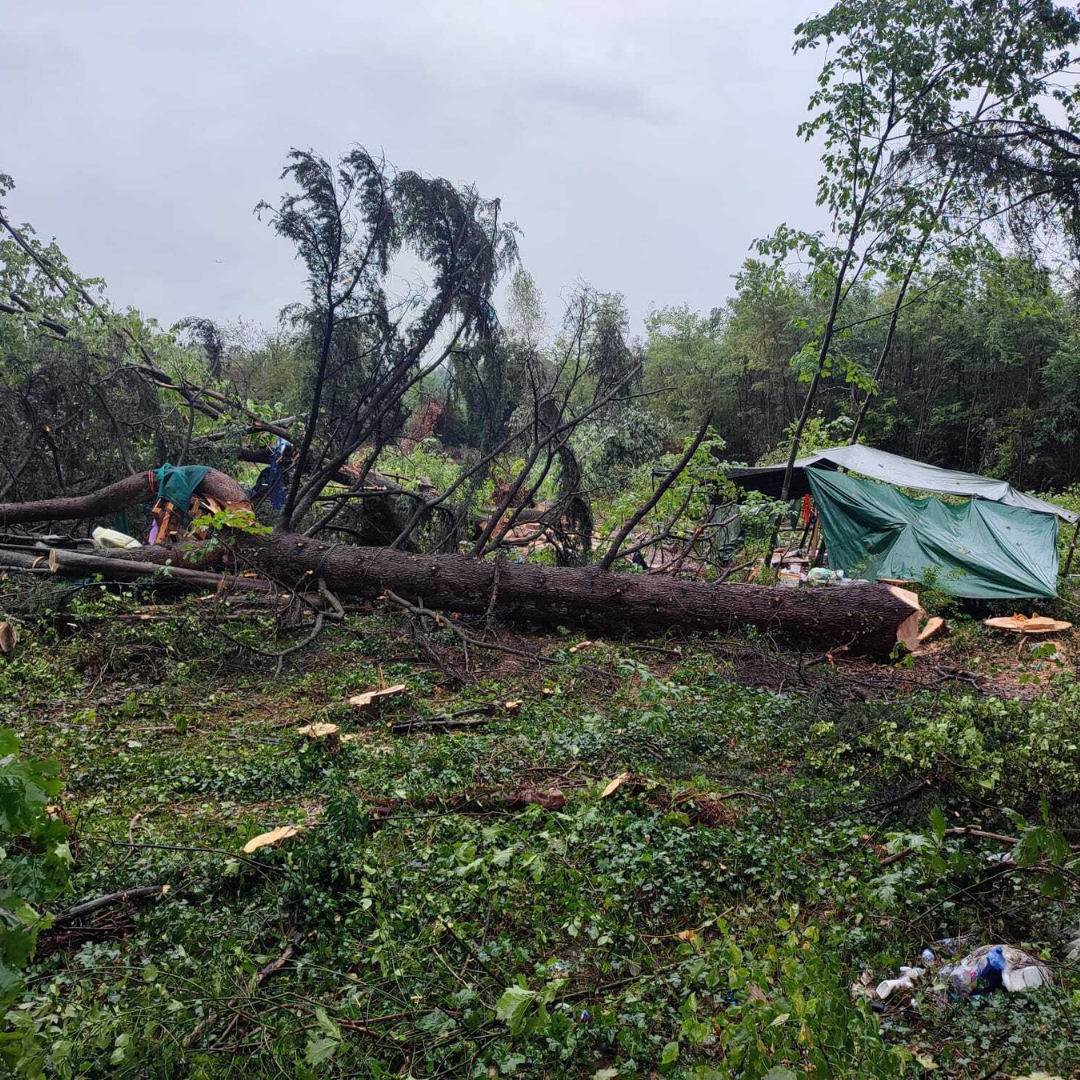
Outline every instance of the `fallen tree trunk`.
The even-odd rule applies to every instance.
[[[139,503],[152,502],[157,498],[157,481],[152,472],[138,472],[104,488],[83,495],[57,498],[23,503],[0,503],[0,526],[36,522],[77,520],[112,515]],[[248,502],[246,494],[237,482],[225,473],[211,469],[203,479],[196,490],[222,503]]]
[[[334,593],[373,598],[389,591],[428,608],[585,629],[615,635],[669,630],[728,631],[745,625],[814,643],[821,651],[843,649],[888,656],[898,641],[915,648],[920,610],[915,594],[883,584],[807,589],[777,589],[741,584],[709,584],[610,572],[597,567],[545,567],[479,559],[464,555],[421,556],[390,548],[340,545],[288,533],[266,537],[238,536],[246,566],[261,570],[275,580],[305,588],[317,580]],[[173,562],[175,578],[196,586],[221,587],[222,575],[206,571],[220,568],[220,551],[209,552],[201,570],[187,569],[192,547],[157,546],[93,556],[51,548],[50,569],[91,572],[129,581],[152,573],[165,562]],[[152,474],[140,473],[88,495],[22,504],[0,504],[0,524],[84,518],[111,513],[155,496]],[[212,469],[198,489],[225,504],[244,500],[244,492],[231,477]],[[8,566],[41,566],[30,553],[6,552]],[[251,579],[230,578],[223,584],[259,588]]]
[[[725,631],[748,626],[813,643],[822,651],[843,648],[885,657],[899,640],[914,648],[920,611],[916,595],[893,586],[872,584],[806,589],[773,588],[740,584],[710,584],[604,571],[597,567],[575,568],[546,567],[477,559],[464,555],[417,556],[389,548],[337,545],[285,532],[267,537],[244,537],[238,541],[246,564],[260,569],[277,580],[302,587],[317,578],[335,593],[374,598],[389,590],[432,609],[495,616],[504,620],[568,626],[616,635],[670,630]],[[151,561],[179,560],[175,549],[150,548],[134,554]],[[105,557],[109,561],[127,558],[120,552]]]

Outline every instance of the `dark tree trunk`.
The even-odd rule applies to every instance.
[[[751,626],[814,644],[821,652],[842,648],[887,656],[900,639],[913,648],[917,633],[919,606],[914,594],[881,584],[811,589],[789,589],[733,584],[708,584],[606,571],[600,568],[543,567],[479,559],[464,555],[417,556],[390,548],[339,545],[284,532],[267,537],[238,536],[245,563],[276,580],[304,587],[320,579],[335,593],[376,598],[387,590],[430,608],[473,614],[492,613],[503,619],[582,628],[617,635],[670,630],[709,631]],[[89,495],[23,504],[0,504],[0,524],[82,518],[111,513],[154,495],[148,475],[140,473]],[[170,560],[178,567],[184,566],[192,546],[185,553],[175,547],[157,546],[99,556],[79,556],[57,551],[52,559],[56,569],[89,570],[128,579]],[[227,475],[212,470],[199,489],[225,503],[244,499],[243,490]],[[185,573],[205,577],[207,586],[220,579],[208,571],[220,550],[198,564],[204,569]],[[144,564],[124,569],[122,560]]]
[[[84,495],[49,499],[25,503],[0,503],[0,526],[22,523],[77,520],[112,515],[141,502],[151,502],[157,498],[157,481],[149,472],[139,472],[109,486]],[[212,469],[204,478],[197,490],[223,503],[247,502],[247,496],[238,483],[226,474]]]
[[[276,534],[269,537],[240,539],[245,565],[255,566],[279,581],[300,586],[320,578],[335,593],[374,598],[388,590],[433,609],[475,614],[493,613],[503,620],[576,627],[612,635],[629,635],[670,630],[709,631],[751,626],[813,644],[822,652],[847,647],[852,651],[887,656],[900,639],[913,648],[917,632],[919,606],[914,594],[881,583],[797,590],[738,584],[707,584],[585,568],[551,568],[478,559],[465,555],[416,556],[388,548],[335,545],[293,534]],[[131,553],[135,558],[177,561],[175,553],[163,548]]]

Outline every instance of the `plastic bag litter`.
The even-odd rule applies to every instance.
[[[914,990],[916,981],[925,973],[925,969],[916,967],[900,966],[900,977],[890,980],[886,980],[878,984],[876,991],[877,997],[884,1001],[894,992],[899,989]]]
[[[1000,988],[1013,992],[1022,992],[1053,984],[1052,974],[1047,966],[1024,951],[1008,945],[986,945],[972,951],[957,963],[944,966],[939,973],[949,990],[960,998],[988,993]]]
[[[99,550],[136,548],[142,546],[138,540],[120,531],[101,527],[97,527],[91,532],[94,547]]]
[[[1071,938],[1067,939],[1065,945],[1065,959],[1070,962],[1080,961],[1080,930],[1076,930]]]
[[[981,995],[1002,988],[1011,992],[1023,992],[1052,984],[1052,973],[1046,965],[1022,950],[1008,945],[986,945],[973,950],[957,962],[943,965],[936,973],[936,988],[946,988],[953,997],[962,998]],[[878,984],[873,994],[884,1002],[897,990],[914,991],[916,982],[938,963],[938,956],[943,953],[955,953],[964,942],[964,938],[935,941],[938,952],[926,947],[921,954],[922,967],[900,966],[898,978],[885,980]],[[860,983],[852,987],[852,995],[869,997],[869,980],[865,974]]]

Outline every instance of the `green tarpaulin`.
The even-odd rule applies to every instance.
[[[850,577],[926,580],[929,569],[937,587],[958,597],[992,599],[1047,597],[1056,596],[1058,565],[1056,516],[977,498],[955,506],[932,497],[915,499],[888,485],[861,480],[847,474],[807,467],[806,475],[822,524],[832,569],[843,569]]]
[[[159,482],[158,497],[172,503],[177,508],[182,520],[186,523],[190,503],[193,493],[210,469],[205,466],[176,466],[166,463],[154,472]]]

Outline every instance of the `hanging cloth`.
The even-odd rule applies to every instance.
[[[153,522],[148,539],[149,544],[169,542],[176,540],[183,526],[187,521],[194,492],[210,470],[207,466],[176,466],[166,463],[158,469],[149,471],[148,478],[152,490],[157,480],[157,499],[152,510]]]

